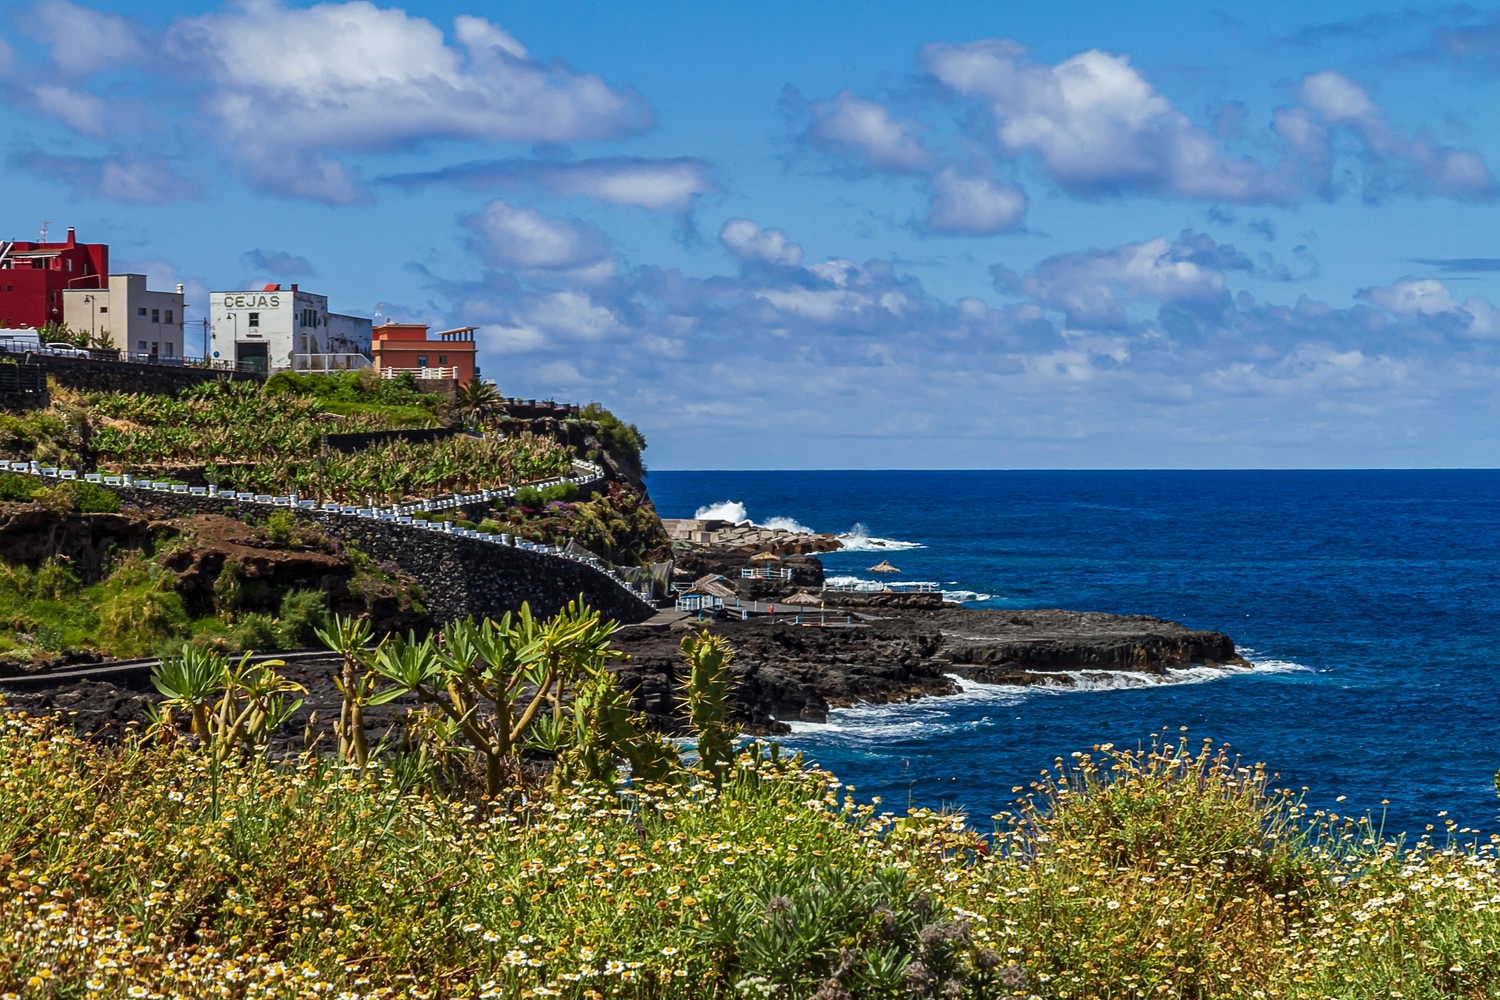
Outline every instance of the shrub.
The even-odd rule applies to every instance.
[[[599,441],[608,451],[617,456],[628,458],[638,465],[641,461],[641,454],[647,446],[644,436],[634,424],[626,424],[599,403],[591,402],[580,410],[581,419],[596,424]]]
[[[168,574],[138,553],[131,553],[103,580],[98,608],[100,638],[109,650],[120,655],[142,655],[163,640],[185,629],[188,619],[181,597],[174,589]]]

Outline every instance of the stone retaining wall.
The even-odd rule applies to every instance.
[[[117,490],[124,503],[145,510],[159,510],[179,515],[218,514],[245,520],[264,517],[279,509],[319,524],[329,534],[356,545],[373,559],[392,561],[419,583],[427,594],[426,604],[435,624],[465,617],[496,617],[528,601],[534,614],[549,616],[580,595],[608,619],[635,624],[654,616],[656,608],[632,595],[604,572],[584,563],[476,539],[397,524],[325,512],[248,504],[205,497],[121,488]]]
[[[211,381],[262,379],[260,375],[248,372],[50,355],[35,355],[29,353],[23,356],[24,363],[40,363],[59,385],[80,390],[172,394],[184,388]]]

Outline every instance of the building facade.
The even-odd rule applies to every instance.
[[[108,244],[78,244],[74,228],[68,227],[65,242],[0,241],[0,328],[42,328],[50,323],[64,323],[64,292],[71,289],[102,289],[108,274]]]
[[[473,326],[438,332],[430,338],[426,324],[404,324],[388,322],[374,328],[373,354],[376,368],[384,375],[409,370],[419,378],[455,380],[462,385],[478,376]]]
[[[235,361],[265,372],[280,370],[315,371],[369,367],[372,323],[367,319],[328,312],[326,296],[302,291],[294,284],[285,290],[277,283],[257,291],[211,292],[209,356],[214,359]]]
[[[66,289],[63,293],[63,323],[71,329],[89,332],[91,343],[101,341],[127,354],[146,358],[181,359],[184,351],[184,292],[181,283],[174,292],[148,291],[146,275],[137,274],[111,274],[102,289]]]

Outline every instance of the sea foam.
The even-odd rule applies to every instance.
[[[842,551],[894,551],[907,550],[926,547],[920,543],[875,537],[870,535],[864,525],[856,523],[848,532],[839,534],[837,537]]]
[[[830,710],[827,723],[790,722],[794,737],[807,736],[818,742],[877,745],[893,740],[925,741],[935,736],[980,728],[993,722],[991,716],[971,717],[973,708],[1014,706],[1030,698],[1114,692],[1173,685],[1201,684],[1232,678],[1266,674],[1311,673],[1313,668],[1283,659],[1252,659],[1253,650],[1237,650],[1251,660],[1251,668],[1197,666],[1169,669],[1165,676],[1131,671],[1080,670],[1058,672],[1056,680],[1027,685],[987,684],[948,674],[960,691],[953,695],[892,704],[865,704]]]

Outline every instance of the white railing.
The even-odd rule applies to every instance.
[[[790,580],[792,576],[792,570],[784,568],[778,568],[766,567],[762,568],[750,567],[742,567],[741,572],[741,578],[748,579],[771,579]]]
[[[457,378],[458,371],[457,367],[431,367],[407,369],[400,369],[383,366],[380,370],[382,378],[396,378],[409,371],[415,378],[427,380],[453,380]]]
[[[853,593],[940,593],[942,589],[939,583],[933,582],[894,582],[857,580],[852,582],[825,582],[823,589],[827,591]]]
[[[358,353],[336,353],[334,354],[294,354],[292,358],[291,370],[301,372],[321,372],[358,370],[372,367],[373,363],[370,358]]]
[[[418,511],[440,512],[474,503],[513,498],[519,486],[507,486],[413,504],[394,504],[388,507],[362,507],[303,499],[294,491],[281,495],[217,489],[216,485],[192,487],[186,484],[137,478],[131,474],[86,473],[81,477],[86,481],[112,488],[171,493],[381,521],[465,537],[589,565],[640,600],[650,604],[649,593],[643,592],[618,576],[596,557],[578,555],[557,546],[546,546],[528,542],[507,533],[495,534],[457,527],[447,521],[427,521],[411,517]],[[568,483],[586,487],[605,478],[602,466],[589,461],[573,460],[574,470],[585,474],[550,479],[520,485],[537,489]],[[80,476],[76,470],[41,465],[37,460],[0,462],[0,470],[62,480],[78,480]]]

